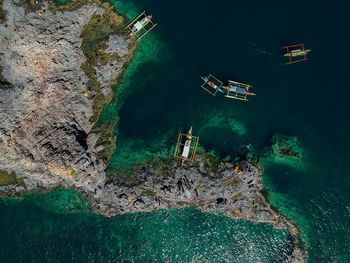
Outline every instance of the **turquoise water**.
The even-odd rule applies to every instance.
[[[0,200],[0,207],[1,214],[0,221],[1,232],[0,243],[0,262],[151,262],[272,262],[282,261],[290,252],[290,238],[286,232],[274,230],[269,224],[255,224],[245,221],[235,221],[222,216],[206,214],[192,208],[164,211],[153,213],[131,214],[114,217],[110,219],[90,213],[86,209],[79,195],[72,191],[60,191],[46,195],[31,196],[23,200]]]
[[[129,165],[154,156],[167,156],[176,139],[177,132],[192,125],[195,133],[199,135],[202,148],[214,150],[223,157],[236,154],[242,144],[251,143],[258,152],[263,152],[273,134],[280,132],[297,136],[305,151],[305,166],[301,168],[286,164],[276,164],[266,161],[264,184],[268,191],[270,202],[284,214],[293,219],[300,228],[307,243],[310,262],[350,262],[350,181],[347,167],[350,129],[347,119],[349,112],[347,78],[350,56],[346,51],[349,43],[345,6],[306,3],[297,11],[285,2],[275,6],[226,1],[213,2],[208,0],[196,1],[129,1],[114,1],[118,7],[132,16],[145,9],[149,10],[158,22],[158,28],[140,43],[136,56],[117,91],[119,98],[107,107],[101,118],[101,122],[115,116],[119,111],[118,143],[109,168],[113,170],[123,165]],[[45,197],[19,202],[2,201],[0,208],[1,214],[0,262],[13,258],[23,262],[38,261],[108,262],[158,260],[162,261],[259,262],[280,262],[289,252],[289,239],[285,232],[273,230],[269,225],[238,221],[199,212],[193,209],[164,211],[158,213],[127,215],[108,219],[89,213],[78,198],[60,192],[55,198],[59,204],[44,203]],[[209,95],[199,88],[201,82],[199,76],[210,72],[223,80],[231,79],[252,84],[257,95],[247,104]],[[308,62],[286,66],[281,55],[281,45],[302,42],[312,50]]]
[[[72,1],[70,0],[55,0],[55,2],[61,5],[64,5]]]

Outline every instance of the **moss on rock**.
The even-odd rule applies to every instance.
[[[241,184],[242,180],[241,182],[241,179],[235,176],[231,176],[225,179],[225,184],[232,186],[236,186],[240,184]]]
[[[96,12],[91,18],[82,31],[81,38],[83,39],[81,49],[83,50],[84,54],[87,59],[82,68],[89,79],[87,86],[87,89],[92,92],[93,96],[94,104],[93,116],[91,117],[90,121],[94,123],[96,122],[104,106],[111,101],[113,94],[112,92],[107,96],[101,93],[103,88],[97,78],[95,68],[93,67],[105,65],[114,60],[118,60],[119,58],[118,54],[106,52],[110,35],[125,34],[124,27],[125,18],[123,16],[116,13],[111,5],[105,2],[95,1],[99,6],[105,10],[103,14],[99,14]],[[116,85],[118,78],[111,80],[110,85]],[[73,5],[73,1],[67,5]],[[131,60],[131,55],[130,56],[127,60]],[[133,50],[129,50],[132,55]]]
[[[50,8],[53,13],[60,11],[73,10],[82,6],[92,1],[86,0],[49,0]]]
[[[142,195],[150,197],[150,198],[154,198],[156,195],[156,193],[154,189],[150,188],[146,188],[142,193]]]
[[[0,186],[11,185],[24,185],[24,181],[23,178],[17,178],[15,172],[10,172],[10,173],[6,171],[1,171],[0,169]]]
[[[134,176],[142,173],[147,166],[147,172],[153,174],[151,175],[157,177],[161,180],[169,176],[168,171],[169,173],[169,167],[171,167],[178,161],[170,157],[170,158],[166,159],[158,158],[153,158],[127,167],[123,167],[116,169],[106,171],[109,178],[114,178],[119,180],[125,180],[126,182],[133,183],[136,176]]]
[[[95,126],[92,131],[94,133],[99,134],[99,137],[95,145],[95,149],[97,149],[101,148],[97,153],[97,157],[102,160],[105,162],[103,163],[108,163],[114,150],[115,150],[116,144],[116,135],[114,131],[117,123],[118,122],[118,118],[114,118],[116,119],[112,119],[108,122],[99,127]]]

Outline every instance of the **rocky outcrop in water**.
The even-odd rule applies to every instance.
[[[190,205],[196,205],[200,208],[207,211],[219,211],[226,215],[231,216],[250,219],[256,221],[264,221],[274,223],[278,225],[281,223],[277,214],[272,211],[261,194],[261,172],[258,167],[247,162],[239,164],[239,172],[235,172],[232,164],[228,163],[223,163],[216,174],[206,169],[202,162],[199,161],[196,165],[186,166],[182,166],[175,164],[167,169],[161,174],[156,174],[155,170],[150,167],[145,167],[141,173],[136,175],[136,179],[131,185],[119,179],[112,179],[105,185],[103,194],[98,197],[91,200],[94,207],[105,214],[111,215],[130,212],[141,211],[149,211],[168,208],[180,207]]]
[[[102,194],[97,197],[86,195],[86,199],[96,211],[109,216],[132,212],[147,212],[170,208],[177,208],[189,206],[194,206],[204,211],[219,213],[235,218],[246,219],[257,222],[265,222],[273,224],[277,228],[284,229],[290,232],[293,238],[294,246],[293,255],[289,258],[289,262],[304,262],[303,244],[299,237],[299,231],[285,218],[274,211],[261,193],[262,187],[262,171],[257,165],[244,161],[235,166],[230,163],[222,162],[214,171],[206,166],[204,158],[198,157],[195,163],[183,165],[179,162],[172,162],[159,172],[158,167],[151,164],[141,168],[138,174],[132,174],[132,180],[114,178],[107,181]]]

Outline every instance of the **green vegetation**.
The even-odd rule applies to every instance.
[[[89,22],[84,28],[80,37],[83,39],[81,49],[82,49],[87,60],[82,66],[82,68],[89,80],[87,84],[87,90],[92,94],[91,98],[94,102],[93,115],[90,120],[91,122],[96,123],[103,109],[113,98],[113,91],[106,97],[102,92],[101,84],[98,82],[94,68],[95,65],[105,65],[114,59],[118,59],[118,55],[105,52],[108,44],[109,36],[113,34],[124,34],[124,17],[114,12],[113,8],[110,4],[97,2],[99,4],[105,9],[105,13],[102,15],[94,14],[91,18]],[[101,151],[98,152],[98,158],[102,159],[105,163],[108,163],[115,148],[116,142],[116,137],[115,130],[118,120],[117,117],[115,119],[111,119],[101,125],[95,125],[92,132],[100,135],[95,147],[104,147]],[[72,0],[69,4],[65,5],[64,8],[71,8],[83,1],[76,1]],[[116,79],[109,85],[115,85],[119,81]],[[131,55],[134,51],[129,51]]]
[[[107,170],[107,176],[111,178],[115,178],[122,181],[132,185],[138,183],[138,179],[136,175],[141,174],[147,166],[147,171],[153,175],[159,178],[159,181],[165,177],[169,176],[168,172],[170,167],[172,167],[177,161],[172,158],[166,159],[157,158],[153,158],[133,165],[120,168],[111,170]]]
[[[140,166],[135,165],[135,166],[119,168],[120,169],[107,170],[107,176],[112,179],[112,178],[124,183],[125,184],[130,187],[139,184],[138,178],[135,176],[140,169]]]
[[[15,172],[8,173],[7,171],[1,171],[0,169],[0,186],[11,185],[24,185],[24,181],[23,178],[17,178]]]
[[[72,170],[70,174],[70,176],[75,177],[77,176],[77,172],[74,170]]]
[[[142,193],[141,195],[147,196],[151,198],[153,198],[157,195],[156,194],[155,190],[154,190],[150,188],[146,188]]]
[[[122,17],[113,12],[108,4],[103,4],[107,12],[103,15],[94,14],[91,18],[89,22],[84,28],[81,35],[83,39],[82,45],[81,47],[87,60],[82,68],[89,79],[87,87],[95,96],[93,97],[94,101],[94,112],[91,121],[96,122],[103,107],[107,103],[111,101],[111,96],[105,97],[101,92],[101,87],[98,81],[93,67],[98,64],[102,66],[102,62],[105,64],[109,61],[105,58],[108,57],[111,61],[116,55],[111,55],[109,56],[105,54],[105,50],[107,47],[107,42],[111,34],[120,32],[123,21]]]
[[[102,94],[100,85],[97,79],[95,71],[93,67],[96,65],[105,65],[114,59],[118,59],[118,55],[105,52],[110,35],[115,34],[124,34],[124,17],[115,13],[112,8],[108,3],[103,3],[101,6],[107,11],[102,15],[94,14],[91,18],[89,22],[84,28],[82,32],[81,37],[83,40],[81,47],[87,60],[82,66],[82,68],[89,79],[87,86],[87,89],[95,95],[91,98],[94,100],[94,110],[93,115],[90,121],[92,122],[96,122],[104,106],[111,101],[113,95],[112,93],[107,97]],[[118,80],[117,79],[110,85],[117,84]],[[77,1],[73,1],[66,6],[72,5]],[[114,129],[113,124],[110,129]]]
[[[227,178],[226,178],[224,182],[225,182],[225,184],[232,186],[236,186],[242,183],[241,179],[235,176],[231,176]]]
[[[170,167],[174,165],[174,163],[178,162],[178,160],[176,160],[171,157],[167,159],[165,159],[157,158],[153,159],[148,162],[148,165],[151,165],[153,169],[153,174],[158,177],[161,178],[163,178],[167,176],[168,175],[169,167]]]
[[[220,164],[220,160],[218,156],[213,152],[207,152],[203,151],[200,155],[202,160],[204,160],[204,163],[205,167],[211,171],[215,172],[217,171]]]
[[[87,60],[82,66],[82,68],[89,79],[86,88],[91,94],[90,98],[94,101],[94,108],[93,115],[90,120],[91,122],[96,123],[101,112],[104,106],[111,101],[113,95],[112,93],[107,96],[104,96],[101,91],[101,87],[97,79],[94,66],[99,65],[105,65],[111,61],[118,58],[118,54],[112,54],[105,52],[108,42],[109,36],[113,34],[124,34],[124,22],[125,20],[123,16],[114,12],[113,7],[105,1],[95,0],[93,2],[105,10],[104,14],[99,15],[95,13],[91,16],[90,20],[85,26],[80,37],[83,39],[81,47]],[[58,11],[73,10],[82,6],[92,1],[84,0],[50,0],[50,7],[52,12],[54,13]],[[111,85],[116,84],[118,80],[116,79]]]
[[[108,122],[99,127],[95,126],[92,131],[94,133],[99,134],[99,137],[95,145],[95,148],[102,147],[103,147],[103,149],[97,152],[97,157],[102,160],[106,163],[108,163],[115,148],[116,144],[116,135],[114,131],[115,128],[118,121],[118,120],[117,116],[115,119],[112,119]]]
[[[50,10],[54,13],[58,11],[72,10],[84,5],[90,1],[87,0],[49,0],[50,8]]]

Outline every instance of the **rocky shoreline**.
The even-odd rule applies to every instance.
[[[0,85],[0,170],[15,172],[18,178],[24,178],[27,189],[50,188],[59,185],[80,187],[92,192],[99,191],[99,186],[104,185],[106,164],[100,159],[98,150],[104,150],[97,146],[102,136],[104,141],[113,141],[113,134],[108,133],[103,136],[93,131],[96,120],[92,118],[100,113],[102,104],[108,102],[113,95],[111,87],[121,75],[125,64],[129,61],[133,47],[131,38],[124,32],[113,35],[117,31],[110,24],[121,23],[122,17],[115,17],[113,10],[108,4],[89,1],[72,10],[52,12],[48,1],[41,1],[46,6],[44,15],[39,16],[35,10],[36,6],[30,7],[28,3],[18,0],[3,0],[2,9],[6,14],[6,18],[0,25],[0,56],[1,77],[7,85]],[[91,28],[107,27],[109,35],[102,35]],[[114,48],[117,42],[119,48]],[[88,64],[89,68],[83,66]]]
[[[143,166],[137,173],[132,175],[133,180],[129,182],[124,179],[112,178],[107,181],[101,194],[96,196],[86,193],[85,198],[94,210],[107,216],[133,212],[147,212],[156,211],[160,209],[177,208],[192,206],[204,211],[223,214],[232,218],[250,220],[254,222],[263,222],[273,224],[275,228],[287,230],[293,239],[293,254],[288,262],[305,262],[304,245],[300,239],[299,230],[290,222],[272,209],[262,194],[262,169],[257,165],[244,160],[235,166],[231,163],[221,162],[214,170],[207,165],[204,155],[197,157],[195,162],[182,165],[181,162],[170,161],[160,173],[156,166],[151,164]]]
[[[15,172],[17,179],[11,183],[0,185],[0,195],[9,196],[32,192],[53,190],[59,188],[74,188],[82,192],[92,209],[107,216],[131,212],[149,212],[161,209],[195,206],[204,211],[221,213],[232,218],[271,223],[277,228],[288,230],[292,237],[294,250],[289,262],[304,262],[306,257],[303,245],[297,228],[285,218],[274,211],[262,195],[262,172],[258,165],[245,161],[234,165],[227,162],[221,162],[213,169],[204,155],[199,155],[194,163],[182,165],[175,161],[161,161],[162,169],[157,166],[161,163],[149,163],[132,174],[131,179],[117,177],[106,178],[106,163],[115,141],[112,127],[94,127],[103,104],[109,101],[113,95],[111,86],[115,84],[132,55],[135,43],[125,32],[117,33],[116,28],[121,25],[123,18],[116,16],[109,5],[96,0],[86,1],[82,4],[73,3],[74,9],[66,10],[51,7],[52,1],[39,1],[45,8],[45,13],[39,16],[35,10],[20,0],[3,0],[1,12],[6,14],[0,25],[0,66],[1,70],[0,95],[0,171]],[[107,28],[108,36],[98,34],[100,27]]]

